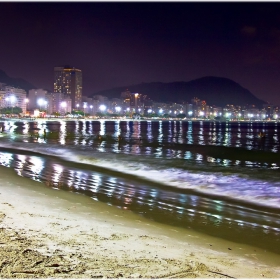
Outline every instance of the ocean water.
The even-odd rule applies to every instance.
[[[154,221],[192,229],[214,236],[233,241],[249,244],[280,255],[280,149],[279,144],[280,124],[276,122],[235,122],[191,121],[54,121],[37,120],[33,122],[4,120],[0,124],[3,130],[0,134],[0,164],[15,169],[19,175],[41,182],[50,188],[80,193],[107,204],[134,212]],[[266,136],[262,138],[258,136],[260,132],[264,132]]]

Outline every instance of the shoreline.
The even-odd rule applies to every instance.
[[[280,121],[280,120],[225,120],[203,119],[198,119],[200,118],[192,119],[175,119],[177,118],[171,119],[150,118],[144,119],[122,118],[96,118],[92,117],[80,118],[55,118],[57,117],[51,118],[46,118],[48,117],[44,118],[0,118],[0,121],[4,121],[25,122],[40,122],[42,121],[47,122],[51,122],[55,121],[59,122],[64,121],[114,121],[131,121],[135,122],[156,121],[172,121],[193,122],[206,122],[227,123],[279,123]]]
[[[1,264],[0,277],[5,278],[43,278],[47,277],[64,278],[89,278],[93,277],[114,278],[233,278],[280,278],[280,262],[275,260],[275,254],[268,254],[265,258],[261,252],[257,252],[251,247],[209,237],[191,230],[185,230],[151,221],[125,210],[116,208],[81,195],[48,188],[41,183],[16,175],[15,171],[1,165],[0,212],[1,229],[0,256]]]

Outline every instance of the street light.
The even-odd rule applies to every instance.
[[[87,108],[87,104],[84,104],[83,109],[84,107],[84,119],[85,117],[85,108]]]
[[[120,113],[121,109],[121,107],[120,106],[116,106],[115,109],[117,113]]]
[[[26,111],[29,111],[27,110],[28,108],[29,99],[28,98],[24,98],[26,99],[24,100],[26,105]]]
[[[231,115],[231,113],[227,112],[226,111],[226,116],[228,119]]]
[[[40,111],[41,111],[41,107],[44,103],[44,100],[43,99],[39,99],[37,102],[40,107]]]
[[[63,103],[62,101],[60,105],[64,110],[64,115],[66,113],[65,110],[65,109],[67,105],[65,101],[63,101]]]
[[[139,95],[138,93],[135,93],[135,111],[137,111],[138,105],[138,100],[137,99]]]
[[[106,106],[104,105],[100,105],[99,108],[103,113],[106,109]]]
[[[13,104],[16,100],[16,97],[12,95],[12,96],[6,98],[6,101],[10,101],[10,103],[12,110],[12,116],[13,114]]]
[[[91,112],[91,116],[92,114],[93,105],[90,105]]]
[[[78,109],[76,109],[78,113],[79,109],[79,104],[76,104],[76,108]]]

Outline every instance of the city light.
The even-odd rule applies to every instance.
[[[87,108],[87,104],[85,104],[83,105],[84,111],[84,119],[85,117],[85,109]]]
[[[28,97],[27,99],[26,97],[24,101],[26,105],[26,109],[27,111],[29,101]]]
[[[40,107],[40,111],[41,111],[41,107],[44,105],[45,107],[47,103],[47,101],[41,98],[40,99],[39,98],[37,102]]]
[[[60,105],[63,109],[65,115],[65,111],[67,104],[64,100],[64,102],[60,102],[62,103]]]
[[[15,102],[16,101],[16,97],[12,95],[11,97],[10,95],[10,100],[11,104]]]
[[[6,98],[5,100],[10,102],[10,105],[12,109],[12,115],[13,113],[13,103],[17,102],[16,101],[16,97],[12,95],[12,96]]]
[[[130,116],[134,111],[138,116],[145,112],[150,115],[156,112],[159,117],[163,117],[164,113],[168,113],[170,117],[176,118],[179,117],[184,117],[178,114],[186,114],[189,119],[194,118],[201,117],[202,120],[204,118],[216,120],[218,116],[222,121],[231,120],[229,119],[237,120],[246,119],[250,121],[265,120],[273,120],[278,121],[280,118],[279,110],[276,108],[272,111],[266,113],[266,108],[261,109],[263,110],[246,108],[242,112],[240,109],[233,106],[230,108],[224,108],[218,109],[214,107],[205,108],[197,105],[193,111],[191,106],[184,109],[181,104],[176,104],[168,108],[162,109],[164,105],[152,104],[148,108],[144,108],[143,103],[139,103],[141,94],[137,93],[133,93],[131,98],[135,98],[135,104],[131,103],[131,107],[126,108],[112,102],[111,106],[104,105],[96,106],[94,112],[93,109],[95,105],[91,105],[87,102],[75,103],[76,111],[85,114],[92,115],[97,113],[97,111],[104,113],[114,113],[118,114],[125,113]],[[18,97],[13,93],[7,93],[4,99],[4,105],[9,108],[11,114],[15,111],[14,106],[20,106],[24,114],[32,107],[33,110],[34,105],[30,106],[35,102],[37,105],[38,111],[44,111],[48,110],[48,106],[47,97],[41,94],[36,97],[31,96],[18,99]],[[58,111],[63,114],[70,110],[70,102],[68,105],[67,100],[63,100],[59,105]]]
[[[61,107],[65,108],[67,104],[65,103],[67,102],[61,102]]]
[[[104,105],[100,105],[99,108],[103,113],[106,109],[106,106]]]
[[[44,102],[44,100],[43,99],[39,99],[37,102],[39,106],[42,106]]]

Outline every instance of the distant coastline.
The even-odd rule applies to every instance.
[[[1,117],[0,121],[17,121],[26,122],[47,121],[59,121],[57,122],[64,121],[131,121],[135,122],[152,121],[177,121],[188,122],[190,121],[197,122],[195,121],[225,123],[229,122],[233,123],[244,122],[244,123],[248,122],[252,122],[257,123],[257,122],[268,123],[277,123],[280,121],[278,120],[235,120],[237,119],[220,120],[209,119],[191,118],[182,119],[176,118],[147,118],[143,119],[123,118],[87,118],[89,117],[83,118],[56,118],[58,117],[50,118],[5,118]]]

